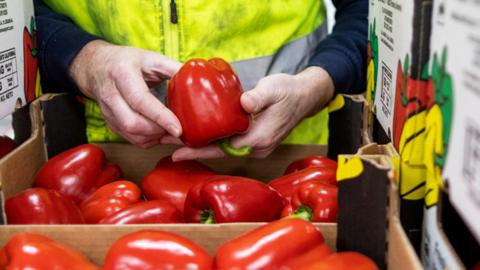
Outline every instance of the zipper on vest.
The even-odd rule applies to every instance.
[[[171,23],[176,24],[177,24],[178,20],[177,14],[177,10],[175,0],[171,0],[170,5],[170,17]]]
[[[181,4],[182,0],[162,0],[163,24],[164,33],[165,55],[176,60],[181,60],[180,57],[180,28],[178,14],[178,8]]]

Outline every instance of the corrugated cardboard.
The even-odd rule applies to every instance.
[[[339,205],[337,250],[355,250],[363,253],[374,259],[381,269],[422,269],[420,262],[400,223],[399,216],[399,197],[396,182],[396,168],[398,168],[399,156],[391,145],[383,146],[375,144],[369,144],[359,149],[356,155],[341,155],[338,161],[339,168],[337,172],[339,183]],[[370,245],[361,244],[366,242],[373,243]]]
[[[432,21],[432,33],[430,41],[430,58],[427,73],[429,84],[426,95],[427,104],[425,122],[426,132],[424,153],[426,170],[426,184],[425,211],[422,246],[422,260],[426,269],[437,269],[441,268],[458,269],[469,268],[480,261],[480,202],[480,174],[476,174],[480,159],[478,155],[478,126],[478,108],[480,104],[480,96],[479,92],[480,78],[473,74],[480,74],[480,69],[478,52],[480,39],[480,4],[473,1],[450,1],[440,0],[434,2]]]
[[[220,244],[246,231],[261,225],[261,223],[239,223],[235,224],[209,225],[187,224],[163,225],[134,225],[122,226],[100,225],[70,225],[24,226],[12,225],[0,226],[0,245],[4,244],[10,236],[17,232],[28,231],[41,233],[79,249],[96,263],[101,263],[106,251],[111,243],[120,236],[130,232],[142,229],[161,229],[181,234],[188,237],[203,246],[212,254]],[[381,269],[385,269],[388,264],[388,269],[418,269],[418,261],[409,244],[394,212],[388,211],[388,200],[398,193],[393,189],[387,189],[390,185],[385,185],[385,190],[379,193],[376,188],[370,190],[371,194],[377,193],[383,199],[375,209],[358,209],[358,205],[343,204],[344,213],[359,211],[380,214],[380,220],[372,220],[366,215],[361,219],[344,225],[341,234],[337,238],[337,224],[320,223],[316,224],[324,234],[327,244],[335,249],[339,238],[344,240],[354,227],[365,228],[361,235],[366,236],[371,235],[370,239],[363,241],[356,235],[349,241],[358,243],[355,250],[364,251],[375,251]],[[15,154],[0,163],[0,180],[2,184],[2,193],[8,197],[30,186],[35,172],[46,159],[50,141],[45,136],[46,129],[51,135],[53,127],[44,122],[44,110],[51,101],[62,103],[53,96],[46,95],[31,105],[32,125],[33,129],[31,138],[17,149]],[[309,155],[326,153],[327,146],[300,146],[282,145],[272,155],[265,159],[237,159],[231,158],[219,160],[205,161],[205,163],[220,172],[248,176],[266,181],[282,174],[287,164],[296,159]],[[144,173],[154,167],[157,160],[173,151],[175,147],[158,147],[147,150],[138,148],[127,144],[106,144],[101,146],[105,151],[109,160],[120,165],[123,169],[127,178],[139,182]],[[339,196],[354,197],[348,190],[342,188]],[[372,171],[385,172],[385,169],[373,164]],[[377,232],[368,227],[368,224],[378,224]],[[68,123],[60,121],[61,125],[68,129]],[[375,155],[379,154],[378,149],[369,154]],[[383,186],[378,181],[376,186]],[[57,115],[62,113],[56,111]],[[72,119],[70,115],[67,119]]]
[[[144,229],[158,229],[176,233],[186,237],[205,248],[212,256],[218,247],[229,240],[234,238],[261,225],[263,223],[239,223],[235,224],[208,225],[192,224],[162,225],[146,225],[112,226],[105,225],[93,226],[10,226],[0,227],[0,246],[4,245],[13,234],[26,231],[39,233],[52,238],[75,248],[84,254],[94,262],[98,264],[102,264],[105,254],[112,243],[123,235],[132,232]],[[335,250],[336,229],[336,224],[323,224],[318,226],[323,234],[326,242],[331,248]]]
[[[422,73],[429,57],[429,47],[431,8],[432,0],[394,1],[369,0],[369,59],[367,83],[367,96],[371,101],[377,120],[371,119],[370,124],[381,131],[372,130],[374,141],[382,143],[392,142],[400,154],[399,180],[398,184],[402,202],[400,206],[400,214],[402,223],[418,254],[420,251],[421,232],[423,216],[423,200],[425,193],[425,168],[423,160],[423,152],[425,136],[425,111],[426,103],[423,97],[427,87],[427,82]]]

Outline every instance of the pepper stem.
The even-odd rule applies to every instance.
[[[229,142],[229,138],[225,138],[218,141],[219,148],[220,147],[221,148],[223,152],[230,156],[237,157],[244,157],[250,155],[253,149],[249,146],[243,146],[239,148],[235,148],[231,146]]]
[[[206,210],[202,212],[200,216],[200,222],[204,224],[215,224],[215,219],[214,214],[212,210]]]
[[[302,219],[306,221],[312,221],[313,212],[311,208],[309,206],[305,205],[301,205],[295,210],[294,214],[288,216],[285,218],[298,218]]]

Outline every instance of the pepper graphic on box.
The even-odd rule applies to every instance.
[[[369,25],[369,36],[367,54],[367,61],[368,65],[367,70],[367,81],[366,98],[369,103],[373,105],[373,100],[375,97],[377,76],[378,74],[378,38],[376,32],[376,19],[373,23]]]
[[[403,64],[398,60],[396,79],[396,85],[393,128],[393,144],[398,151],[401,157],[399,176],[399,188],[402,199],[407,200],[420,200],[424,198],[425,192],[425,168],[423,160],[423,147],[425,139],[425,111],[427,100],[421,94],[427,86],[428,82],[422,79],[414,79],[409,75],[410,65],[410,57],[406,55]]]
[[[431,64],[431,70],[429,84],[427,88],[426,94],[429,101],[426,118],[426,132],[424,161],[426,168],[426,183],[425,204],[427,208],[433,206],[438,202],[439,190],[443,187],[442,172],[446,159],[452,122],[453,102],[453,84],[451,76],[446,69],[447,55],[447,49],[443,48],[440,60],[435,52]]]
[[[36,47],[37,43],[37,34],[36,30],[35,21],[31,16],[29,29],[26,27],[24,27],[23,37],[24,47],[24,86],[25,98],[27,103],[32,101],[36,96],[37,75],[38,57],[37,59],[38,52]]]

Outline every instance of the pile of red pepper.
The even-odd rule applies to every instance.
[[[314,225],[300,219],[295,218],[279,220],[262,226],[225,243],[218,248],[213,258],[200,246],[186,238],[173,233],[157,230],[143,230],[125,235],[112,244],[105,257],[102,269],[109,270],[127,269],[131,270],[156,269],[251,269],[320,270],[324,269],[347,270],[377,270],[376,265],[367,256],[354,252],[343,252],[335,253],[325,244],[323,235]],[[7,244],[0,251],[0,269],[78,269],[86,270],[100,269],[79,252],[67,246],[43,236],[31,233],[21,233],[13,236]]]
[[[337,209],[337,195],[335,175],[336,163],[324,157],[316,156],[293,162],[286,170],[285,175],[274,180],[267,184],[257,180],[238,176],[218,175],[211,169],[196,161],[187,161],[173,162],[170,156],[161,159],[153,170],[147,173],[142,180],[142,190],[133,182],[122,179],[121,169],[116,165],[108,163],[102,149],[97,146],[88,144],[76,147],[57,155],[44,164],[36,174],[33,187],[7,199],[5,205],[8,224],[126,224],[159,223],[183,223],[269,222],[287,216],[297,216],[314,222],[335,222]]]

